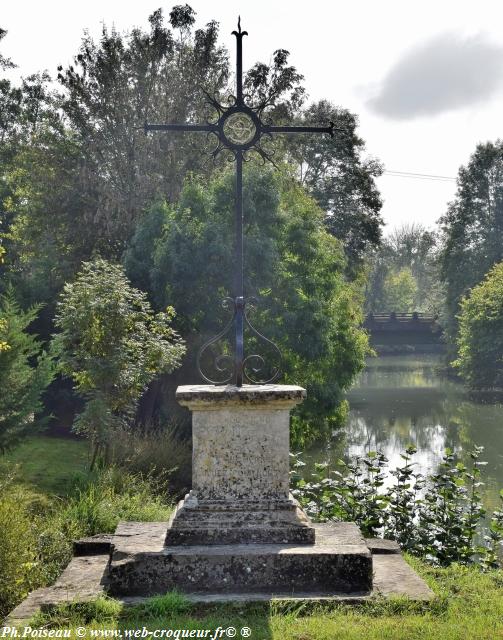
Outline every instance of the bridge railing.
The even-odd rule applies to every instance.
[[[364,321],[364,327],[370,330],[417,330],[437,332],[441,329],[437,322],[438,316],[421,312],[405,313],[400,313],[393,312],[389,313],[379,313],[369,314]]]

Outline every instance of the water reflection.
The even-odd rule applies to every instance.
[[[384,452],[393,467],[401,463],[400,454],[408,444],[414,444],[419,449],[415,459],[422,473],[435,473],[445,447],[451,448],[467,461],[469,452],[474,445],[481,445],[485,448],[483,458],[489,463],[485,469],[485,479],[488,483],[487,500],[489,506],[496,506],[498,488],[503,486],[503,404],[482,404],[471,401],[463,386],[438,374],[439,356],[390,356],[370,359],[364,372],[348,395],[351,409],[346,426],[341,434],[336,434],[329,452],[331,458],[347,455],[352,456],[378,449]],[[312,459],[326,458],[326,453],[318,448],[312,451]]]

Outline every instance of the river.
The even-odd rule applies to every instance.
[[[369,359],[366,367],[347,396],[350,404],[350,412],[345,427],[335,434],[328,451],[329,458],[360,455],[373,450],[381,450],[389,460],[390,468],[402,463],[400,455],[408,444],[414,444],[418,450],[415,460],[422,473],[435,473],[445,448],[451,448],[467,463],[474,444],[485,447],[481,459],[488,462],[483,471],[483,478],[487,485],[484,491],[484,501],[489,508],[497,508],[499,488],[503,488],[503,404],[475,403],[461,384],[445,377],[437,371],[441,362],[440,355],[408,355],[403,356],[386,356]],[[320,461],[327,457],[327,450],[325,445],[310,450],[307,458]]]

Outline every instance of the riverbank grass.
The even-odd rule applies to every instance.
[[[191,604],[179,593],[150,599],[141,605],[125,608],[116,601],[102,598],[92,603],[60,606],[51,613],[38,616],[32,623],[48,629],[73,629],[84,626],[87,630],[87,636],[91,638],[91,630],[116,629],[125,637],[124,630],[146,630],[145,632],[167,629],[210,630],[236,628],[236,637],[243,637],[241,630],[247,627],[251,630],[250,638],[265,640],[380,640],[389,638],[393,640],[491,640],[503,637],[503,576],[501,571],[482,572],[474,567],[453,566],[440,569],[430,567],[420,561],[408,559],[435,591],[437,597],[431,603],[417,603],[402,599],[378,600],[355,606],[329,603],[277,603],[254,605],[235,604],[206,606]]]
[[[1,457],[0,462],[9,463],[18,467],[17,477],[19,482],[34,490],[49,495],[54,494],[60,496],[66,495],[75,477],[82,474],[87,474],[89,466],[89,445],[87,441],[74,438],[66,438],[37,435],[24,441]]]

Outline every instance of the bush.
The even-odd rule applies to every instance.
[[[12,290],[0,297],[0,378],[2,386],[0,396],[0,453],[15,444],[28,433],[32,433],[37,425],[36,419],[42,408],[41,399],[42,394],[54,377],[54,369],[52,360],[42,348],[42,346],[35,336],[28,333],[27,329],[37,316],[40,307],[33,307],[26,311],[22,310],[16,302]]]
[[[60,332],[54,339],[54,352],[59,353],[62,372],[73,379],[77,391],[86,401],[84,411],[78,415],[74,425],[76,431],[84,433],[90,438],[94,448],[92,468],[99,452],[107,455],[114,429],[128,427],[133,420],[139,399],[149,385],[159,374],[172,372],[179,365],[186,348],[170,325],[175,310],[171,308],[154,314],[144,293],[132,287],[127,279],[121,266],[97,259],[84,264],[74,283],[66,284],[58,306],[55,323]]]
[[[130,474],[117,467],[111,467],[101,471],[90,481],[86,481],[82,488],[77,488],[75,496],[71,497],[59,511],[58,515],[61,520],[63,527],[75,527],[80,531],[80,535],[92,535],[103,532],[113,532],[120,520],[147,521],[164,520],[168,519],[172,509],[161,495],[165,492],[165,486],[153,479],[134,474]]]
[[[461,301],[461,311],[458,317],[459,321],[459,331],[457,340],[458,350],[458,359],[453,363],[458,369],[461,376],[472,389],[497,388],[503,387],[503,261],[491,269],[484,280],[470,291],[469,295]]]
[[[331,470],[328,463],[316,464],[312,482],[307,482],[298,474],[303,465],[298,456],[294,456],[295,495],[299,498],[312,518],[319,521],[355,521],[365,536],[381,536],[396,540],[403,549],[434,564],[446,566],[454,562],[465,564],[477,564],[484,568],[498,567],[503,543],[503,510],[496,510],[486,523],[486,511],[481,502],[480,487],[484,484],[481,480],[479,468],[485,464],[478,459],[482,448],[477,448],[470,454],[472,462],[471,468],[467,468],[450,450],[446,451],[437,473],[426,478],[414,471],[413,456],[417,449],[411,446],[401,455],[404,465],[394,470],[387,470],[388,461],[381,452],[371,452],[348,463],[340,460],[338,470]],[[503,490],[500,495],[503,502]]]
[[[24,489],[12,486],[12,475],[9,475],[0,482],[0,619],[4,616],[35,587],[39,584],[40,574],[37,559],[37,537],[31,513],[32,496]]]
[[[111,458],[114,464],[123,468],[127,468],[130,473],[139,474],[145,477],[155,478],[159,481],[165,482],[171,495],[179,495],[185,493],[191,486],[191,442],[181,435],[182,430],[175,426],[163,429],[157,428],[149,429],[143,433],[127,430],[119,430],[115,433],[111,449]]]

